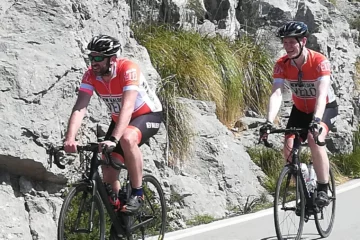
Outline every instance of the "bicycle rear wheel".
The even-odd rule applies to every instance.
[[[144,204],[139,211],[133,218],[132,228],[136,228],[132,233],[133,239],[155,239],[160,240],[164,239],[164,236],[166,228],[166,204],[164,194],[161,185],[155,177],[151,175],[145,175],[143,178]],[[137,229],[136,225],[140,226]]]
[[[286,165],[280,174],[277,184],[275,193],[274,206],[274,218],[276,233],[279,240],[289,239],[293,239],[297,240],[301,239],[304,224],[305,208],[305,199],[304,195],[303,186],[300,179],[298,174],[293,169],[292,165]],[[285,227],[288,227],[293,230],[286,230]],[[289,222],[284,223],[286,220]],[[282,216],[284,218],[282,221]]]
[[[319,213],[315,214],[315,222],[317,230],[320,236],[324,238],[329,236],[332,230],[334,223],[335,218],[336,202],[336,191],[335,180],[331,169],[329,169],[329,184],[328,191],[329,201],[330,199],[329,205],[326,206],[321,209]]]
[[[71,188],[68,194],[65,198],[61,209],[58,226],[58,240],[80,240],[84,239],[95,240],[105,240],[105,226],[104,211],[102,205],[101,199],[97,192],[92,199],[92,190],[88,183],[82,183],[74,188]],[[91,207],[92,203],[94,203],[93,219],[92,226],[92,230],[90,225]]]

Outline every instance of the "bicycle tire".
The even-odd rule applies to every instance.
[[[280,227],[279,217],[280,213],[279,211],[284,211],[280,209],[279,210],[280,193],[283,181],[285,179],[287,180],[286,189],[288,186],[288,184],[291,179],[291,177],[296,176],[295,186],[296,188],[296,194],[300,199],[300,220],[298,228],[296,235],[295,240],[300,240],[301,238],[302,233],[304,225],[305,207],[305,198],[303,188],[303,186],[298,176],[298,174],[294,175],[293,176],[292,169],[288,166],[286,165],[281,172],[278,179],[276,187],[274,203],[274,220],[276,233],[277,237],[279,240],[283,240],[284,239]],[[295,209],[294,214],[295,213],[297,204],[296,206],[295,204]]]
[[[330,222],[328,228],[325,230],[323,230],[321,226],[319,217],[319,213],[314,215],[316,227],[318,232],[321,237],[325,238],[329,236],[332,230],[334,224],[336,209],[336,189],[335,180],[331,169],[329,169],[329,173],[331,185],[333,185],[328,189],[333,189],[332,196],[332,213]]]
[[[66,218],[71,202],[75,200],[74,198],[78,195],[76,194],[83,192],[84,195],[84,193],[88,193],[89,198],[92,194],[91,191],[93,191],[89,188],[89,184],[85,183],[81,183],[81,184],[76,186],[76,187],[71,188],[68,194],[65,198],[60,212],[58,223],[58,240],[62,240],[64,239],[65,231],[64,227]],[[103,240],[105,240],[105,221],[104,210],[102,206],[102,202],[100,197],[97,191],[93,199],[95,206],[94,210],[95,212],[97,208],[99,214],[100,234],[94,238],[92,239]],[[80,236],[75,238],[75,239],[84,239]],[[76,220],[78,220],[79,216],[79,212],[78,212]],[[82,212],[86,212],[83,209]],[[93,238],[85,238],[87,239],[91,239]],[[95,226],[94,221],[93,224]]]
[[[146,204],[151,205],[151,211],[155,211],[155,214],[159,208],[161,211],[161,222],[158,222],[155,218],[155,220],[144,227],[141,228],[137,231],[140,231],[142,239],[146,238],[144,234],[148,229],[151,233],[151,239],[155,239],[153,234],[156,227],[158,233],[154,235],[159,239],[157,240],[163,240],[165,235],[166,227],[166,216],[167,218],[165,197],[160,183],[154,176],[150,175],[144,175],[143,178],[144,202],[144,204],[142,208],[134,219],[134,221],[138,221],[138,219],[148,215],[150,215],[145,211],[150,209],[145,209]],[[153,195],[152,195],[155,190],[159,198],[158,201],[160,202],[151,203]],[[152,222],[154,225],[160,223],[162,226],[152,226]],[[150,189],[149,185],[150,183],[153,187]],[[131,235],[131,238],[128,238],[129,240],[133,239]],[[138,236],[135,238],[137,239],[140,237]]]

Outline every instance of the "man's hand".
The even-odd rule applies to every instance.
[[[99,151],[102,152],[102,149],[106,149],[107,151],[111,151],[116,147],[116,143],[112,141],[108,140],[106,140],[102,142],[99,145],[100,148]]]
[[[309,125],[309,128],[311,132],[316,134],[320,134],[322,130],[322,128],[321,123],[320,125],[321,120],[317,118],[316,118],[312,120]]]
[[[269,122],[271,121],[267,121],[261,126],[260,131],[260,135],[268,134],[266,135],[268,135],[270,131],[273,127],[273,123]]]
[[[260,128],[260,133],[259,144],[262,139],[267,139],[268,135],[269,135],[270,131],[273,127],[273,125],[270,121],[266,121]]]
[[[76,143],[75,139],[71,139],[69,140],[65,140],[64,145],[64,151],[67,153],[76,153],[77,151],[77,141]]]

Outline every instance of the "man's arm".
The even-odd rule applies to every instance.
[[[79,128],[86,112],[87,107],[90,101],[91,95],[85,92],[81,91],[79,91],[77,100],[72,110],[72,112],[71,116],[69,120],[67,133],[66,134],[66,141],[71,141],[75,140],[76,135]]]
[[[122,106],[120,112],[118,120],[112,133],[112,136],[119,140],[122,136],[131,119],[132,113],[133,113],[138,92],[137,90],[128,90],[123,92],[122,102]]]
[[[268,109],[267,120],[272,123],[273,123],[274,120],[280,108],[282,101],[282,93],[284,85],[284,80],[282,79],[275,79],[272,86],[272,91],[269,102]]]
[[[326,75],[321,77],[315,82],[316,92],[316,104],[314,112],[314,118],[318,118],[322,119],[324,111],[325,111],[326,104],[326,100],[328,93],[328,92],[330,85],[330,76]]]

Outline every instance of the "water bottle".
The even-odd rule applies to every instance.
[[[315,171],[312,163],[311,162],[308,166],[309,177],[309,181],[308,184],[310,188],[309,187],[310,191],[310,192],[314,192],[315,188],[316,190],[317,184],[317,179]]]
[[[303,177],[306,183],[307,182],[309,181],[309,172],[308,168],[305,163],[300,163],[300,166]]]

